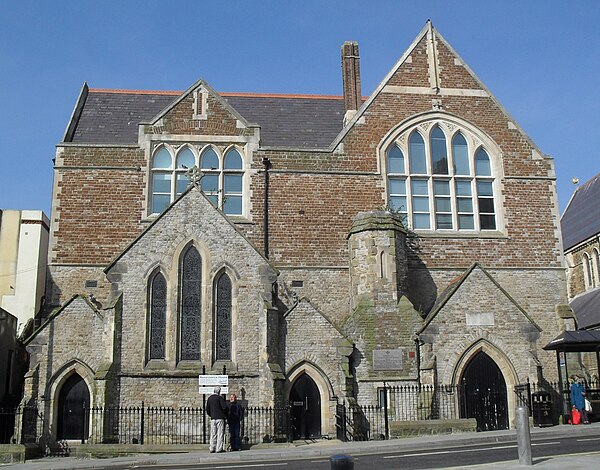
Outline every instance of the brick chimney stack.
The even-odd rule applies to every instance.
[[[345,41],[341,48],[342,64],[343,91],[346,114],[344,120],[345,124],[355,113],[361,104],[361,95],[360,72],[359,56],[358,43],[354,41]]]

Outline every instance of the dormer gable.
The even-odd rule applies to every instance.
[[[208,135],[235,136],[244,134],[249,127],[259,127],[250,123],[213,89],[204,80],[200,79],[184,92],[168,106],[147,122],[140,124],[140,134],[163,135]]]

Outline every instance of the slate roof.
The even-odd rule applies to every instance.
[[[75,143],[132,144],[138,143],[138,124],[143,121],[148,121],[174,101],[178,97],[171,94],[130,93],[107,91],[99,91],[90,90],[85,101],[81,114],[76,124],[71,142]]]
[[[343,97],[312,97],[292,96],[288,97],[278,96],[247,96],[222,94],[221,96],[235,109],[250,122],[259,124],[261,128],[261,147],[327,148],[342,130],[345,111]]]
[[[564,250],[568,250],[573,247],[595,235],[600,233],[600,174],[598,174],[577,189],[571,199],[561,219],[561,224]]]
[[[576,316],[578,328],[582,329],[600,325],[600,287],[582,294],[574,298],[569,304]]]
[[[261,146],[310,149],[327,148],[342,129],[345,110],[342,97],[311,95],[268,95],[224,93],[220,95],[249,122],[261,125]],[[114,90],[98,90],[90,89],[74,127],[70,141],[74,143],[133,144],[137,143],[138,123],[152,119],[180,96],[180,92],[165,92]]]

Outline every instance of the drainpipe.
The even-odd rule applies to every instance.
[[[415,334],[414,339],[416,352],[417,372],[417,383],[420,387],[421,384],[420,379],[420,350],[421,342],[420,338],[418,334]]]
[[[264,238],[263,242],[264,246],[264,254],[265,258],[269,259],[269,222],[268,218],[269,212],[268,207],[269,197],[269,170],[272,166],[271,162],[267,157],[263,157],[262,162],[264,166],[264,202],[263,225],[263,230]]]

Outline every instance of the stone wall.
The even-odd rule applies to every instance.
[[[207,373],[220,374],[224,364],[228,372],[241,377],[267,375],[267,305],[271,302],[272,286],[276,279],[275,272],[267,262],[203,195],[193,188],[154,223],[145,234],[108,269],[108,278],[114,283],[113,288],[123,291],[123,312],[121,329],[120,360],[122,374],[129,375],[143,373],[148,376],[165,377],[165,372],[197,374],[205,367]],[[202,259],[201,361],[179,361],[178,333],[179,329],[177,324],[179,295],[178,277],[180,256],[191,243],[195,246]],[[166,355],[164,360],[148,360],[147,352],[148,324],[148,279],[158,268],[167,280]],[[232,361],[216,361],[214,355],[214,283],[217,275],[225,270],[232,282]],[[263,400],[270,400],[273,388],[271,383],[270,390],[261,390]],[[158,401],[162,395],[153,396],[149,394],[148,399]],[[162,390],[158,379],[153,389]],[[130,393],[123,390],[124,397]],[[186,381],[182,387],[189,387]]]

